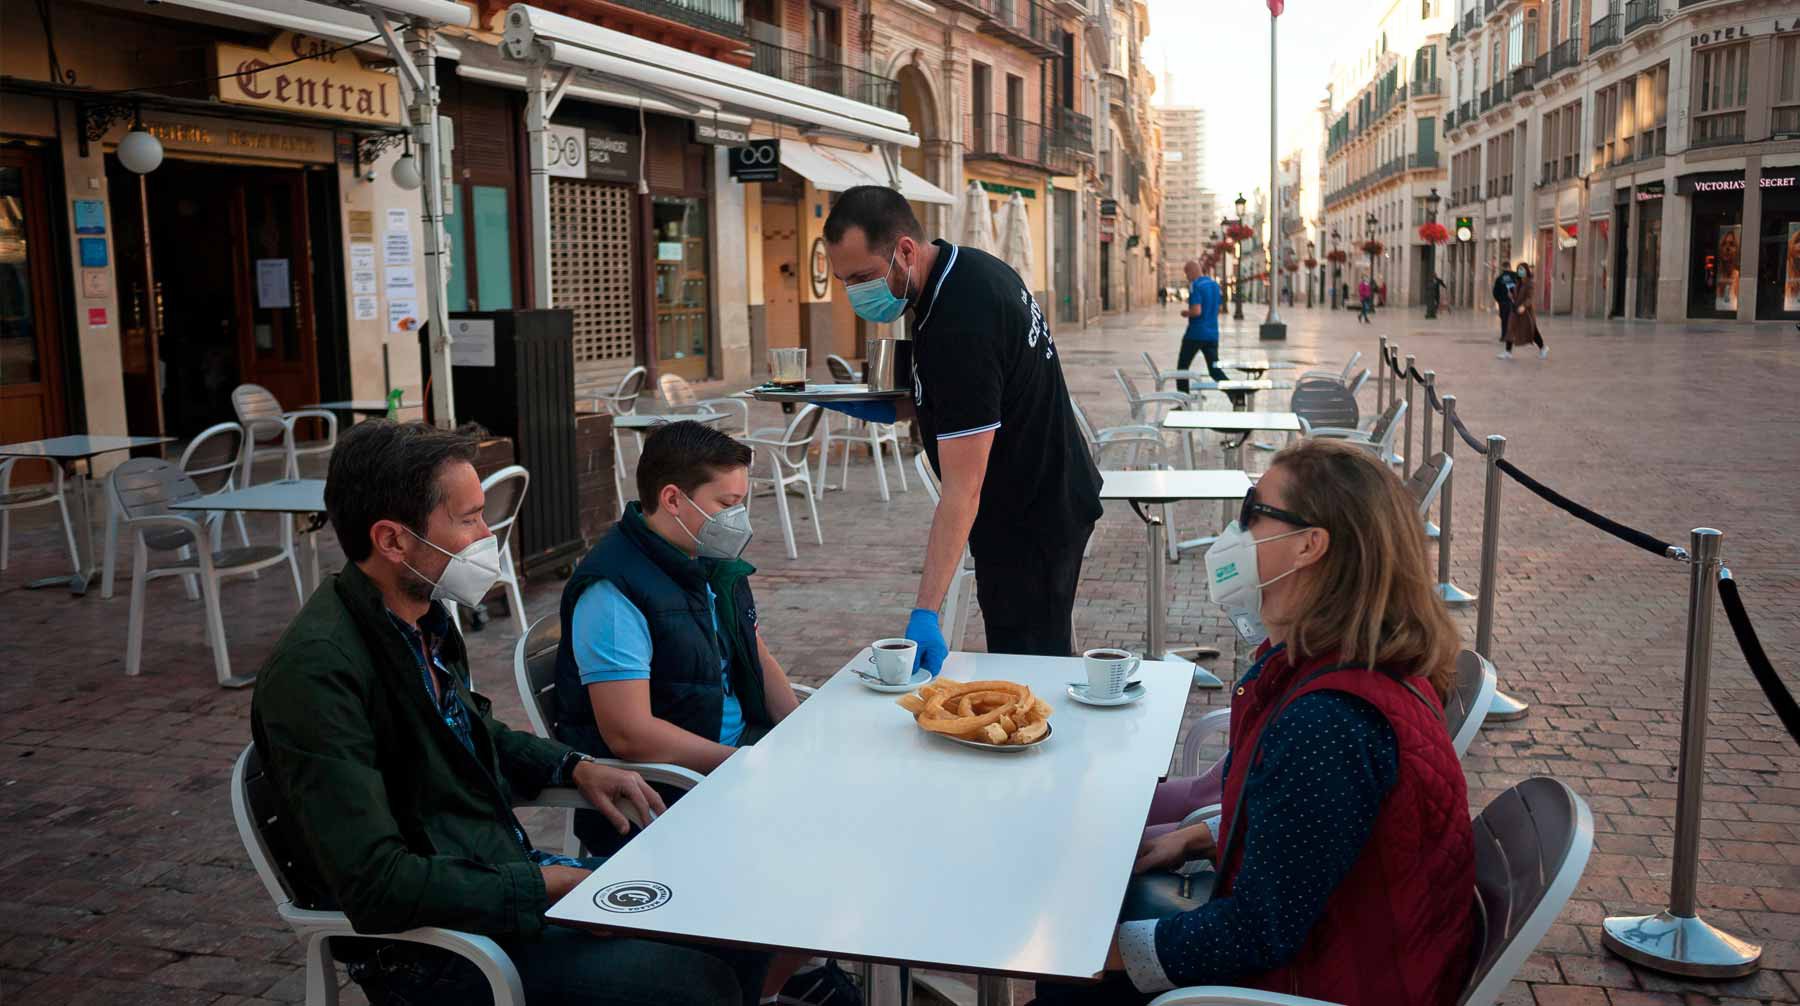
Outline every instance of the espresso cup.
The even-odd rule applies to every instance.
[[[1114,698],[1122,693],[1130,676],[1140,665],[1140,659],[1127,651],[1115,648],[1098,648],[1085,651],[1083,655],[1088,682],[1088,695],[1093,698],[1102,699]]]
[[[906,638],[888,638],[875,641],[871,646],[871,659],[876,669],[876,675],[883,684],[898,685],[910,681],[914,675],[918,644]]]

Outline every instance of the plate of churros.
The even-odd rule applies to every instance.
[[[1054,709],[1022,684],[996,680],[965,682],[947,681],[939,679],[898,700],[899,705],[913,715],[918,726],[925,732],[960,744],[985,750],[1012,753],[1027,750],[1047,741],[1053,732],[1049,720]]]

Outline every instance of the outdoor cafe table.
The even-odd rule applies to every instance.
[[[1242,410],[1254,411],[1256,392],[1276,389],[1276,382],[1268,379],[1257,379],[1255,380],[1230,380],[1216,382],[1212,389],[1226,394],[1232,398],[1234,403],[1242,402]]]
[[[1146,658],[1156,655],[1164,660],[1186,662],[1166,648],[1165,566],[1163,557],[1166,529],[1162,514],[1147,511],[1143,504],[1167,505],[1190,500],[1242,500],[1252,484],[1242,469],[1188,470],[1103,471],[1102,500],[1126,500],[1147,526],[1146,629]],[[1201,687],[1222,687],[1224,682],[1202,667],[1190,666],[1194,682]],[[1218,650],[1208,647],[1196,647],[1200,655],[1219,656]]]
[[[305,408],[360,415],[386,416],[390,404],[384,399],[367,399],[365,400],[342,400],[308,404]],[[404,409],[419,408],[423,402],[408,400],[400,403],[399,408]]]
[[[1251,379],[1257,379],[1270,370],[1287,369],[1294,369],[1296,364],[1288,361],[1270,360],[1256,360],[1246,358],[1222,360],[1217,365],[1222,369],[1241,371],[1249,375]]]
[[[63,584],[74,596],[84,595],[96,572],[93,563],[92,523],[88,505],[86,473],[74,463],[103,454],[171,442],[169,437],[71,435],[0,446],[0,456],[48,458],[64,466],[70,474],[71,491],[76,503],[76,520],[81,528],[78,538],[78,567],[71,575],[46,577],[27,584],[27,590]]]
[[[1290,412],[1240,412],[1177,410],[1165,414],[1163,427],[1183,434],[1187,462],[1190,468],[1195,464],[1191,435],[1196,430],[1242,434],[1237,445],[1227,444],[1222,448],[1223,464],[1228,468],[1242,468],[1240,444],[1252,431],[1271,431],[1295,434],[1301,430],[1298,414]],[[1181,552],[1208,546],[1215,540],[1215,536],[1203,536],[1183,541],[1171,540],[1168,547],[1171,560],[1178,560]],[[1221,526],[1231,518],[1221,515]]]
[[[867,646],[766,737],[734,755],[546,913],[550,919],[639,935],[1008,977],[1086,980],[1102,972],[1155,785],[1167,773],[1191,683],[1188,665],[1145,661],[1137,673],[1148,694],[1131,705],[1097,709],[1070,700],[1064,686],[1086,678],[1082,659],[953,652],[944,663],[943,678],[962,681],[1002,679],[1027,685],[1054,708],[1048,740],[1011,754],[975,749],[923,732],[892,695],[865,689],[851,669],[872,667]],[[982,981],[979,1002],[998,1005],[1004,982]]]
[[[183,511],[263,513],[312,516],[312,520],[299,529],[307,547],[306,560],[300,564],[303,580],[302,591],[309,597],[320,581],[317,538],[317,532],[323,528],[326,509],[324,498],[325,479],[295,479],[267,482],[172,504],[171,509]]]

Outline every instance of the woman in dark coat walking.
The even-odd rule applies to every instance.
[[[1506,335],[1507,342],[1506,351],[1501,354],[1503,358],[1510,359],[1513,347],[1533,342],[1539,348],[1539,359],[1547,359],[1548,351],[1537,325],[1534,305],[1535,287],[1530,265],[1521,261],[1516,269],[1519,283],[1512,297],[1513,313],[1507,322]]]

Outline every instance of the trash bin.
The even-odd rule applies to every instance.
[[[478,423],[492,434],[512,439],[517,462],[531,472],[529,489],[515,527],[520,571],[525,576],[572,565],[584,551],[577,497],[576,430],[573,392],[572,312],[567,309],[452,312],[452,385],[457,421]],[[423,373],[430,374],[428,325],[419,331]],[[426,406],[427,420],[433,419],[428,395]]]

